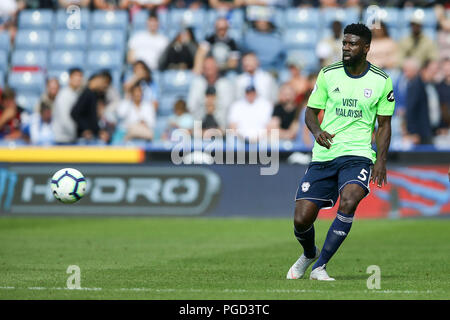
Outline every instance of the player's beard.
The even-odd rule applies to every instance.
[[[344,55],[343,54],[342,59],[344,66],[348,67],[352,67],[356,65],[361,61],[363,57],[362,55],[352,56],[351,55],[350,59],[344,59]]]

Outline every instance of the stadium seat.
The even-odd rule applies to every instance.
[[[102,50],[115,49],[120,50],[124,50],[126,43],[126,36],[125,31],[119,30],[95,30],[90,32],[89,39],[89,45],[90,49]]]
[[[66,86],[68,85],[69,75],[67,69],[52,69],[47,71],[47,78],[57,78],[60,86],[61,88]]]
[[[18,25],[19,29],[52,29],[53,27],[54,14],[53,14],[52,10],[48,9],[39,9],[35,10],[29,9],[25,9],[20,12],[19,16]]]
[[[9,73],[8,78],[8,85],[12,88],[17,92],[26,93],[24,92],[30,93],[41,94],[45,87],[45,77],[43,72],[13,72],[15,71]]]
[[[182,96],[170,95],[166,94],[166,95],[161,96],[159,106],[157,112],[157,118],[171,116],[173,113],[174,106],[175,102]]]
[[[321,21],[320,16],[319,9],[313,8],[288,8],[285,13],[285,19],[287,28],[319,28]]]
[[[387,7],[385,8],[380,8],[377,10],[371,8],[367,8],[363,13],[363,22],[367,25],[371,25],[380,20],[384,22],[388,28],[397,28],[402,26],[402,18],[400,14],[401,11],[399,9],[391,7]]]
[[[437,18],[433,9],[429,8],[413,8],[409,7],[411,8],[405,8],[402,10],[403,20],[403,26],[409,26],[409,23],[412,17],[415,17],[421,19],[424,28],[436,28],[437,24]]]
[[[4,50],[0,50],[0,71],[7,71],[8,67],[8,52]]]
[[[53,48],[56,49],[85,49],[87,46],[87,32],[84,30],[56,30],[53,35]]]
[[[3,31],[1,32],[0,33],[0,50],[4,50],[8,52],[11,46],[10,41],[10,36],[8,32]]]
[[[354,8],[348,8],[344,9],[338,8],[339,9],[333,8],[322,9],[321,13],[323,22],[325,27],[327,27],[331,25],[333,21],[340,21],[343,25],[344,28],[347,24],[356,23],[360,21],[360,14],[358,9]]]
[[[318,32],[313,29],[306,30],[308,29],[290,29],[284,32],[283,41],[287,49],[306,49],[315,48],[316,45],[319,39]]]
[[[34,66],[42,68],[46,68],[47,64],[47,51],[43,50],[16,50],[12,52],[11,61],[11,65],[14,66],[30,66],[28,67]]]
[[[168,119],[168,117],[166,116],[158,116],[156,120],[155,126],[154,129],[154,137],[153,141],[157,141],[162,139],[161,138],[167,127]]]
[[[319,65],[319,61],[316,54],[315,55],[315,50],[311,49],[312,50],[289,50],[287,53],[287,59],[295,59],[300,62],[304,66],[303,69],[304,69],[306,73],[316,72],[317,71],[318,72],[320,67]]]
[[[65,9],[59,9],[56,14],[56,25],[58,29],[63,30],[87,30],[90,25],[91,11],[87,9],[80,9],[79,13],[72,11],[67,13]]]
[[[169,70],[162,73],[161,86],[162,92],[169,94],[174,94],[187,95],[189,88],[190,84],[192,81],[193,76],[190,71],[178,70]]]
[[[28,113],[32,113],[40,99],[40,94],[36,93],[24,93],[20,91],[18,91],[16,97],[16,103],[21,107],[25,109]]]
[[[108,11],[106,10],[96,10],[92,12],[91,24],[92,28],[97,29],[119,29],[126,30],[128,25],[128,15],[127,11],[123,10]]]
[[[68,69],[73,67],[77,67],[82,68],[85,64],[85,52],[81,50],[53,50],[50,54],[49,68],[54,69]]]
[[[435,28],[425,27],[423,27],[422,32],[435,42],[437,38],[437,32]],[[406,37],[410,34],[411,34],[411,30],[409,26],[408,26],[401,29],[398,29],[397,38],[397,40],[400,40]]]
[[[50,31],[46,30],[39,30],[22,29],[17,32],[15,39],[15,49],[47,49],[50,44]]]
[[[178,26],[183,27],[204,28],[207,21],[206,16],[207,12],[203,9],[189,10],[191,9],[172,9],[169,13],[169,19],[171,27]]]
[[[87,61],[87,69],[105,69],[118,70],[122,68],[124,56],[123,57],[123,52],[115,50],[93,50],[88,52]]]

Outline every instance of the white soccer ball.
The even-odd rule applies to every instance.
[[[86,191],[87,184],[85,179],[82,173],[76,169],[70,168],[65,168],[58,171],[52,176],[51,185],[51,189],[53,194],[56,199],[63,203],[69,204],[74,203],[80,200],[84,195]]]

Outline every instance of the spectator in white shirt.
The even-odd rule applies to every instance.
[[[54,140],[56,144],[69,144],[74,143],[77,137],[76,123],[74,121],[71,116],[71,111],[81,92],[81,88],[83,84],[83,72],[78,68],[69,69],[69,79],[68,86],[61,89],[55,99],[52,112],[52,125],[54,136]]]
[[[153,105],[143,100],[143,93],[141,85],[137,82],[130,90],[130,100],[126,99],[119,105],[118,112],[119,125],[125,134],[125,141],[136,139],[145,140],[153,140],[153,131],[155,124],[155,119],[156,117]]]
[[[236,94],[238,99],[243,98],[245,94],[245,89],[249,86],[254,86],[259,97],[266,99],[273,103],[277,100],[278,96],[278,88],[277,84],[275,80],[271,74],[259,68],[259,62],[258,58],[255,53],[250,52],[245,55],[242,60],[242,65],[244,72],[237,77],[236,82]]]
[[[142,60],[153,70],[157,70],[159,58],[166,48],[169,42],[167,37],[159,32],[159,21],[156,12],[152,11],[149,15],[147,22],[147,26],[148,30],[138,32],[131,37],[128,44],[129,49],[127,58],[129,63],[132,64],[138,60]]]
[[[273,104],[263,97],[257,95],[255,87],[250,85],[245,90],[245,98],[237,101],[231,105],[228,121],[230,127],[235,133],[240,138],[251,143],[257,142],[257,140],[267,133],[267,127],[271,119],[273,108]]]

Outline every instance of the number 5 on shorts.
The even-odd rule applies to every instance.
[[[362,169],[360,173],[360,174],[356,177],[362,181],[366,181],[368,172],[366,169]]]

